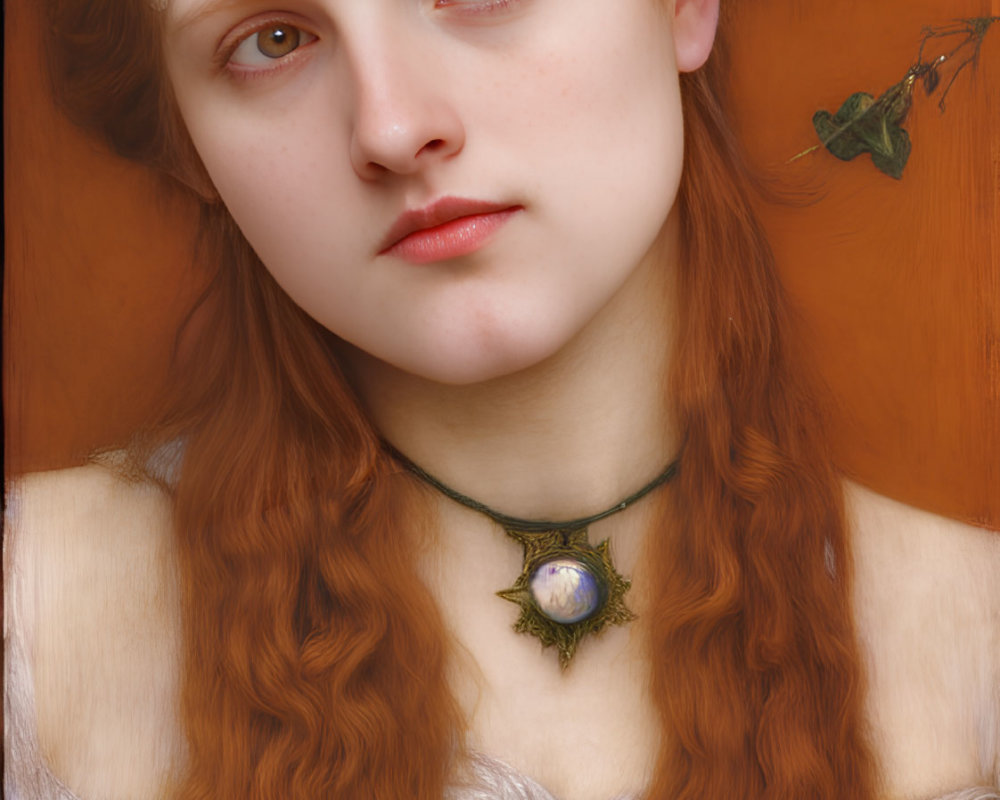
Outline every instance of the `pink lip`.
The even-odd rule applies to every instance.
[[[475,252],[522,207],[459,198],[445,197],[423,208],[404,212],[393,225],[381,244],[379,255],[392,255],[413,263],[428,263],[445,260]]]

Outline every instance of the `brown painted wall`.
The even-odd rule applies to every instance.
[[[81,463],[94,448],[123,439],[142,418],[162,384],[177,322],[191,301],[199,277],[190,266],[194,209],[158,190],[159,181],[148,172],[109,155],[62,118],[48,96],[38,23],[30,0],[6,2],[5,151],[6,227],[4,337],[6,452],[8,471],[37,470]]]
[[[836,400],[835,431],[839,461],[847,473],[889,495],[938,512],[1000,527],[1000,209],[1000,24],[986,37],[979,66],[958,78],[943,115],[932,102],[918,96],[908,124],[914,152],[902,182],[881,175],[865,157],[845,164],[819,152],[786,167],[783,162],[815,141],[809,119],[817,108],[835,109],[854,90],[878,93],[900,78],[915,56],[921,28],[961,16],[1000,14],[1000,0],[968,2],[918,0],[811,2],[800,0],[759,0],[741,4],[733,78],[740,130],[754,164],[786,186],[805,190],[809,204],[761,206],[788,286],[802,315],[801,329]],[[107,155],[60,118],[46,95],[31,0],[11,0],[6,5],[6,150],[5,401],[8,470],[44,469],[80,463],[91,449],[121,440],[142,417],[163,382],[174,331],[202,276],[190,263],[193,209],[182,200],[165,196],[152,175]]]
[[[855,90],[877,95],[901,79],[916,57],[923,26],[946,25],[957,17],[1000,15],[1000,0],[895,0],[891,2],[767,0],[742,6],[733,77],[740,127],[754,163],[783,187],[801,189],[798,206],[761,205],[785,281],[803,314],[802,332],[813,348],[819,368],[836,397],[835,440],[843,469],[883,493],[941,513],[1000,527],[1000,22],[986,34],[977,68],[971,65],[956,79],[943,112],[918,88],[907,124],[913,152],[900,182],[879,173],[866,156],[844,163],[821,151],[788,165],[786,160],[817,141],[810,122],[815,109],[835,110]]]

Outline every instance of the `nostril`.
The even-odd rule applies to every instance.
[[[421,148],[420,153],[428,152],[431,153],[435,152],[445,147],[447,143],[442,139],[435,139],[428,142]]]

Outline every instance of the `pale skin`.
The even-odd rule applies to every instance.
[[[672,208],[682,158],[677,73],[698,68],[710,52],[717,10],[713,0],[683,0],[656,7],[647,0],[521,0],[509,4],[415,0],[295,0],[276,14],[266,2],[173,0],[166,9],[168,66],[183,114],[216,190],[278,281],[310,314],[349,342],[348,369],[378,429],[412,459],[460,490],[512,515],[573,518],[604,509],[651,478],[676,451],[678,437],[664,409],[660,376],[669,370],[673,263],[677,246]],[[25,564],[38,566],[36,681],[40,740],[52,770],[83,797],[157,797],[172,759],[184,758],[175,717],[179,634],[168,508],[155,490],[120,485],[92,469],[30,479],[24,526],[36,531]],[[999,780],[1000,681],[1000,545],[994,535],[913,510],[852,486],[847,492],[858,565],[858,623],[871,681],[870,716],[890,798],[921,798]],[[618,628],[584,644],[567,673],[533,640],[510,631],[517,610],[493,595],[520,571],[521,551],[484,517],[437,498],[438,542],[420,567],[456,643],[450,678],[467,720],[469,746],[508,762],[565,800],[605,800],[647,785],[659,743],[659,724],[647,693],[640,627]],[[380,251],[386,232],[401,213],[444,196],[472,197],[517,207],[516,214],[474,253],[419,266]],[[647,502],[591,528],[592,541],[610,536],[619,569],[634,579],[630,603],[641,615],[647,581],[640,555],[650,507]],[[278,22],[301,29],[305,43],[275,66],[254,53],[254,31]],[[68,491],[88,514],[60,517],[50,511]],[[108,524],[106,509],[134,505],[128,524]],[[219,43],[234,46],[227,70],[211,65]]]

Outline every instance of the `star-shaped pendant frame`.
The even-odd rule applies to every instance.
[[[505,533],[523,546],[523,569],[513,586],[496,593],[501,597],[520,606],[521,612],[514,626],[516,632],[532,635],[541,641],[543,648],[555,646],[558,650],[561,669],[567,668],[581,640],[589,634],[600,634],[607,626],[625,624],[637,618],[624,604],[624,596],[630,587],[630,581],[617,572],[611,560],[608,539],[603,540],[595,547],[589,543],[586,528],[522,531],[505,526]],[[543,564],[560,557],[570,558],[583,564],[596,579],[601,597],[598,607],[593,614],[578,622],[562,623],[547,617],[537,605],[530,587],[530,581],[536,569]]]

